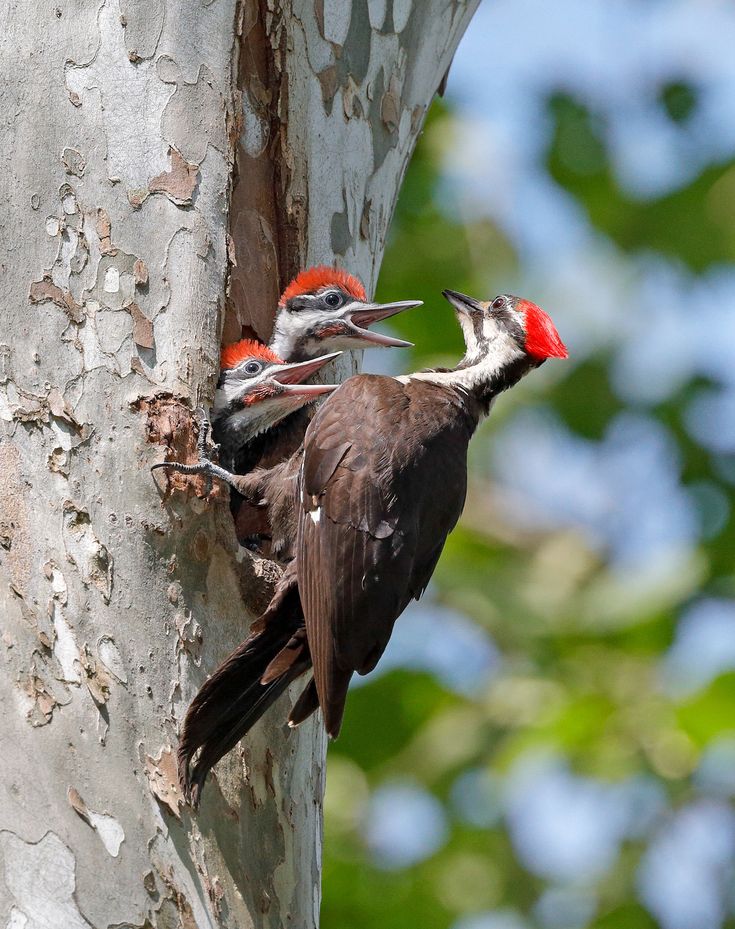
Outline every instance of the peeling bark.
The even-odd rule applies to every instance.
[[[0,11],[4,62],[9,71],[0,83],[0,106],[13,125],[0,135],[0,234],[5,301],[0,349],[0,640],[3,725],[0,731],[0,925],[17,927],[310,927],[318,923],[324,737],[314,720],[291,732],[280,704],[218,768],[196,817],[182,805],[172,770],[178,726],[196,688],[243,635],[252,616],[266,604],[279,570],[237,547],[225,493],[173,474],[156,484],[147,469],[168,454],[185,461],[196,456],[193,408],[211,398],[222,335],[234,340],[248,327],[267,339],[278,293],[300,264],[339,261],[373,287],[401,178],[434,91],[443,77],[477,0],[197,0],[74,0],[53,6],[9,1]]]

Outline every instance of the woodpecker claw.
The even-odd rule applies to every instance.
[[[197,406],[194,412],[198,423],[197,451],[199,460],[196,464],[185,464],[174,461],[168,461],[160,462],[151,466],[151,471],[161,468],[166,468],[186,474],[204,474],[206,478],[205,496],[209,496],[212,490],[212,478],[217,477],[226,481],[230,477],[229,473],[214,463],[211,458],[217,458],[220,446],[211,441],[211,424],[206,411],[202,406]]]
[[[216,451],[220,447],[210,441],[211,431],[211,423],[203,406],[198,406],[195,411],[198,421],[199,432],[197,442],[197,449],[201,459],[207,458],[207,450]]]
[[[174,461],[166,461],[157,463],[150,467],[152,471],[161,468],[168,468],[186,474],[207,474],[211,475],[214,473],[213,469],[218,469],[219,466],[215,465],[208,457],[202,456],[199,462],[192,464],[186,464]]]
[[[184,464],[179,462],[171,461],[159,462],[151,467],[151,471],[161,468],[168,468],[186,474],[203,474],[207,476],[209,480],[216,477],[236,489],[235,476],[203,455],[196,464]],[[207,493],[212,488],[208,486]]]

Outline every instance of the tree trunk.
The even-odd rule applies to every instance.
[[[155,483],[148,469],[170,446],[179,457],[193,454],[190,409],[211,399],[222,331],[229,341],[248,326],[267,338],[280,288],[300,264],[337,261],[374,284],[397,191],[425,112],[478,0],[251,0],[57,0],[56,5],[7,0],[0,12],[4,68],[0,99],[7,123],[1,139],[3,330],[0,334],[1,501],[0,506],[0,695],[4,716],[0,737],[0,922],[13,929],[100,927],[311,927],[318,922],[321,815],[325,741],[318,721],[288,732],[282,701],[218,767],[196,815],[182,805],[174,765],[179,721],[198,686],[245,633],[252,616],[266,602],[275,569],[239,551],[223,493],[204,499],[204,484],[175,483],[183,493]]]

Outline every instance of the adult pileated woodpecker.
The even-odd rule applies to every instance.
[[[568,356],[551,320],[536,304],[505,294],[485,303],[449,290],[443,293],[455,307],[466,344],[466,355],[456,368],[424,371],[399,378],[361,374],[346,381],[317,412],[306,433],[294,511],[298,516],[296,559],[289,566],[266,613],[254,624],[250,635],[203,686],[188,709],[179,747],[180,776],[185,794],[195,804],[209,768],[230,749],[286,687],[313,664],[314,675],[291,712],[288,723],[295,726],[321,705],[328,735],[335,738],[339,731],[351,675],[372,671],[387,645],[394,623],[411,599],[419,599],[429,582],[448,535],[461,514],[466,494],[466,457],[470,438],[497,395],[549,358]]]

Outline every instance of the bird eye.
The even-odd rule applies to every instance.
[[[255,375],[261,372],[262,368],[262,363],[255,361],[248,361],[244,367],[245,373],[249,375]]]
[[[495,309],[502,309],[506,305],[506,301],[504,297],[500,296],[493,301],[492,306]]]
[[[342,295],[336,291],[330,291],[323,295],[324,302],[331,308],[336,308],[342,305],[343,301]]]

